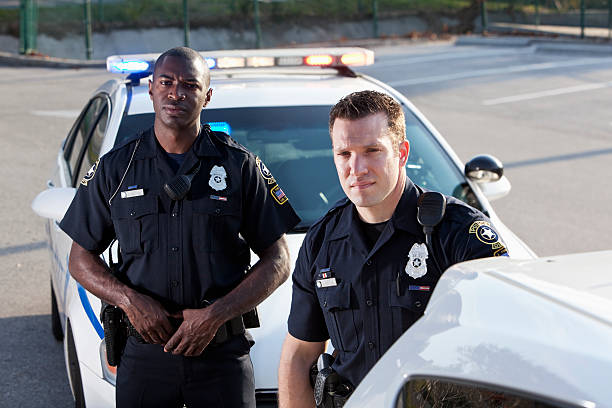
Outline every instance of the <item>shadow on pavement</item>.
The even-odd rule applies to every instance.
[[[62,342],[57,342],[53,337],[51,331],[50,315],[31,316],[4,318],[0,319],[0,371],[2,378],[0,385],[0,406],[7,407],[26,407],[30,408],[41,407],[73,407],[74,405],[65,367]]]

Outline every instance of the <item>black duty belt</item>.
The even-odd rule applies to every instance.
[[[210,344],[222,344],[234,336],[242,334],[245,332],[245,328],[242,316],[237,317],[232,319],[223,324],[218,330]],[[125,315],[125,320],[127,327],[127,335],[135,337],[136,340],[141,343],[147,343],[131,323]],[[180,320],[174,319],[170,319],[173,326],[176,330],[180,325]]]

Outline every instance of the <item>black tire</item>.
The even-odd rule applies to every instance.
[[[56,296],[55,296],[52,283],[51,284],[51,291],[50,289],[51,295],[51,325],[53,337],[58,341],[62,341],[64,337],[63,329],[62,329],[60,317],[57,302]]]
[[[70,382],[72,386],[73,395],[75,400],[75,408],[86,408],[79,364],[78,357],[71,328],[69,321],[67,321],[66,333],[67,337],[67,348]]]

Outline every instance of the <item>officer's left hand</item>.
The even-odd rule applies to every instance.
[[[183,321],[173,336],[169,339],[164,348],[164,352],[172,352],[172,354],[181,354],[185,356],[197,356],[201,355],[207,346],[214,337],[217,331],[223,322],[219,322],[210,312],[211,308],[206,308],[202,309],[186,309],[182,311],[182,317]]]

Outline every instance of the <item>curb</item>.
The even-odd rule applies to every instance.
[[[496,46],[519,47],[533,47],[535,52],[553,52],[582,53],[606,55],[612,57],[612,46],[608,43],[599,43],[590,39],[580,40],[582,39],[562,38],[554,39],[538,37],[518,37],[490,36],[486,37],[478,36],[459,36],[455,42],[457,46],[468,45],[483,45]]]
[[[106,68],[106,61],[102,60],[86,60],[68,59],[44,56],[27,56],[4,52],[0,52],[0,66],[17,66],[36,67],[59,68]]]

